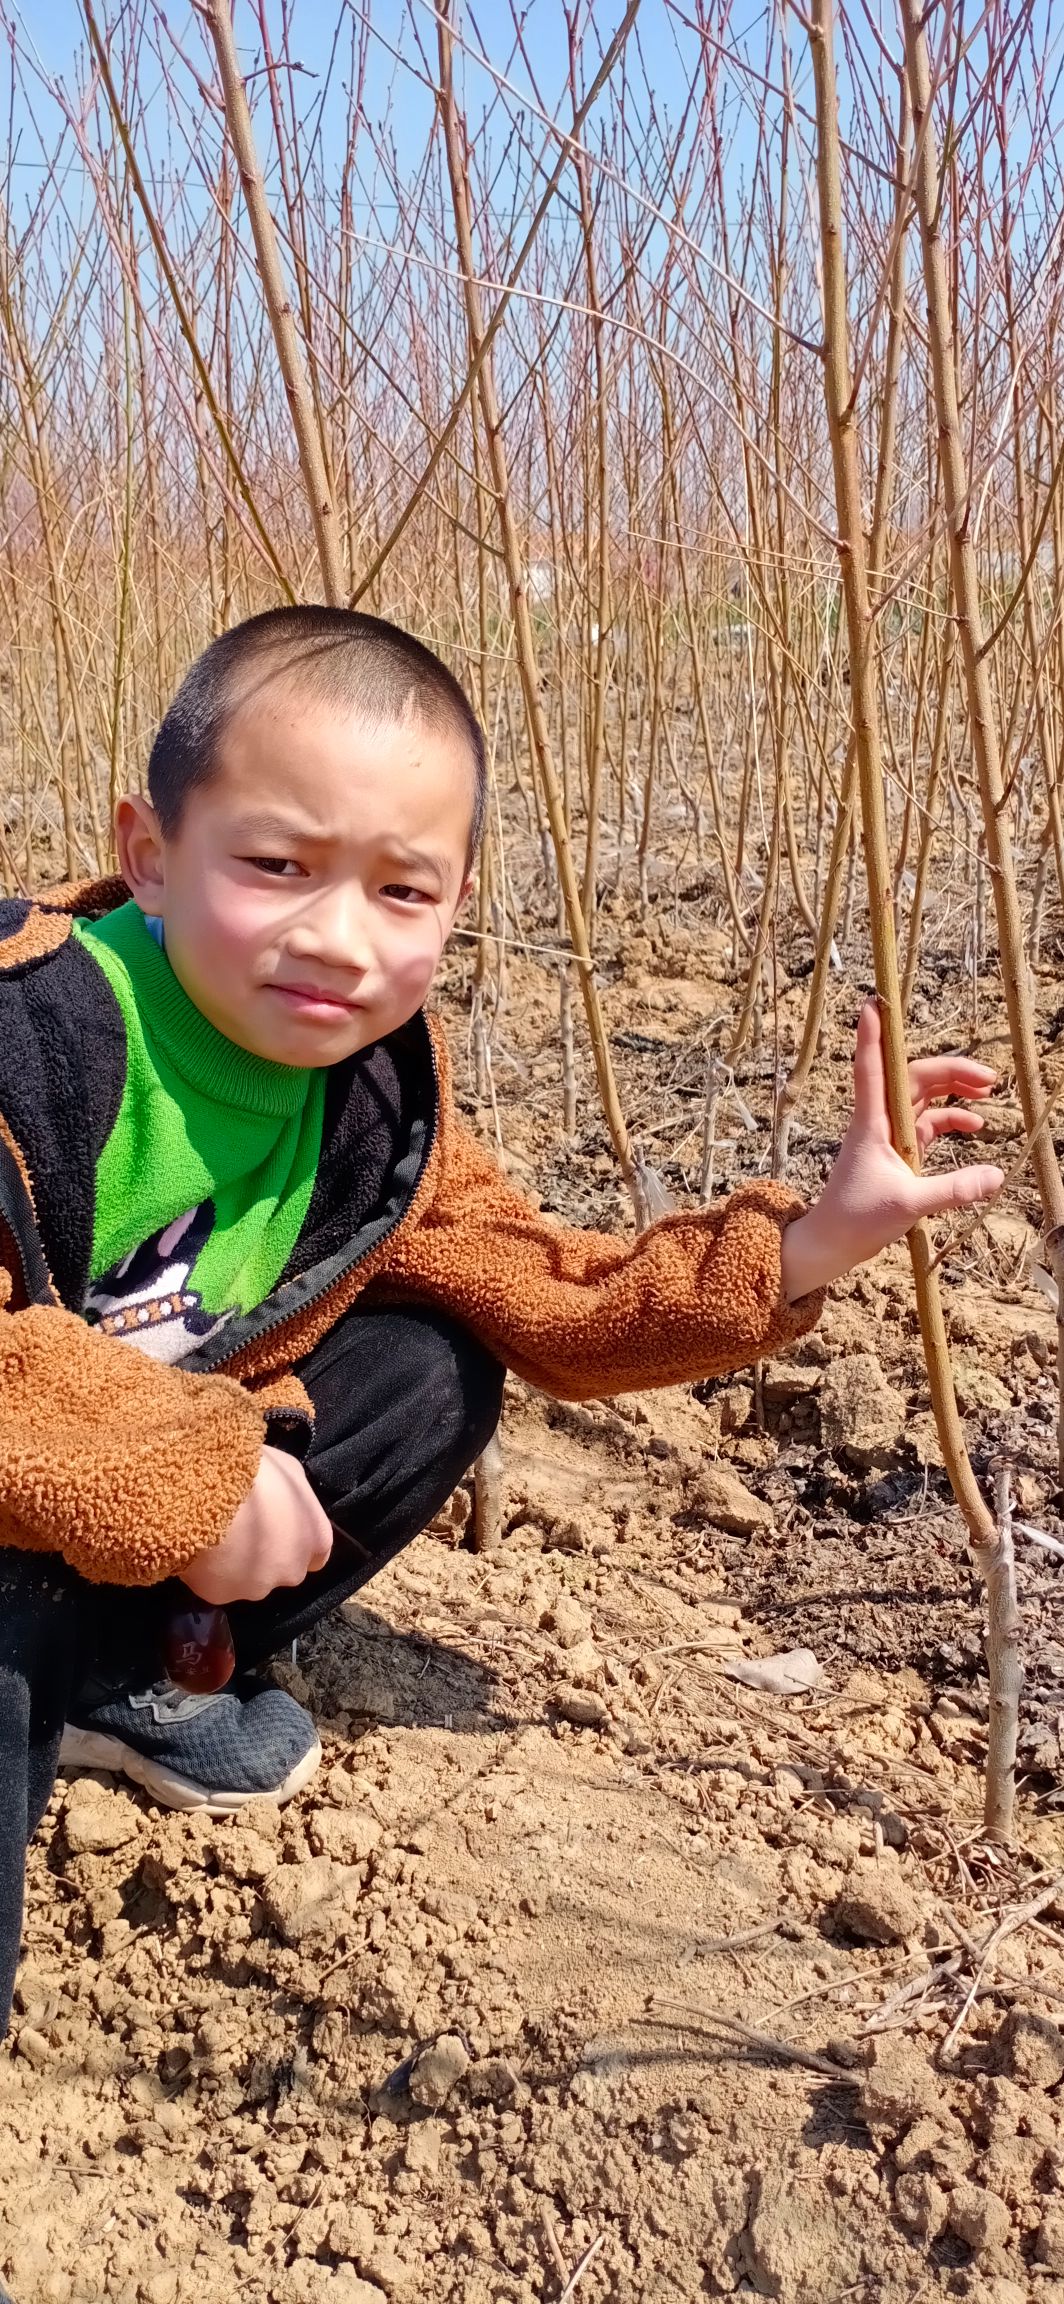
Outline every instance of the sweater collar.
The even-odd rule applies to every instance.
[[[87,940],[105,943],[119,960],[130,980],[145,1035],[162,1053],[171,1069],[200,1094],[244,1111],[281,1119],[300,1112],[314,1076],[312,1069],[287,1066],[246,1051],[219,1031],[190,1000],[136,903],[130,900],[98,921],[81,923]]]

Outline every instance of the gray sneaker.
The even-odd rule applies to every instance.
[[[311,1717],[286,1692],[246,1678],[213,1693],[189,1694],[164,1681],[140,1692],[121,1693],[86,1709],[64,1726],[59,1765],[120,1772],[138,1783],[162,1806],[225,1817],[257,1797],[286,1802],[313,1777],[323,1754]]]

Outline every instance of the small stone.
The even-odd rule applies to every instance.
[[[68,1848],[73,1854],[110,1852],[124,1846],[139,1836],[139,1814],[134,1805],[117,1792],[109,1793],[90,1780],[82,1779],[71,1788],[64,1816],[64,1826]]]
[[[561,1717],[579,1726],[603,1727],[609,1722],[609,1712],[604,1698],[594,1690],[577,1688],[564,1682],[552,1691],[551,1702]]]
[[[752,1535],[772,1531],[775,1517],[770,1506],[751,1491],[737,1474],[717,1462],[704,1466],[692,1487],[691,1505],[713,1525],[729,1533]]]
[[[464,2042],[458,2034],[446,2033],[420,2052],[414,2064],[409,2083],[409,2092],[414,2101],[431,2109],[442,2106],[469,2067],[470,2057]]]
[[[951,2229],[977,2255],[1005,2247],[1011,2232],[1011,2218],[1005,2202],[992,2192],[981,2189],[971,2182],[963,2181],[956,2186],[950,2196],[948,2219]]]
[[[885,1945],[906,1942],[920,1933],[924,1915],[905,1879],[882,1863],[862,1862],[851,1869],[846,1885],[830,1907],[833,1924],[860,1941]]]
[[[1030,2010],[1013,2009],[1001,2031],[1006,2049],[1008,2071],[1014,2080],[1044,2090],[1054,2087],[1064,2076],[1064,2033],[1050,2020]]]
[[[792,1360],[771,1360],[764,1364],[762,1375],[762,1394],[766,1407],[784,1408],[806,1398],[820,1387],[823,1376],[823,1369]]]
[[[1064,2274],[1064,2209],[1054,2206],[1049,2208],[1044,2216],[1036,2237],[1034,2254],[1036,2262],[1055,2274]]]

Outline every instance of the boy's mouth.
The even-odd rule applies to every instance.
[[[360,1011],[365,1003],[341,995],[331,990],[310,984],[287,985],[283,984],[269,984],[266,989],[276,994],[289,1006],[301,1014],[334,1020],[342,1016],[349,1016]]]

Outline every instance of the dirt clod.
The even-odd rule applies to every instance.
[[[299,1866],[285,1866],[275,1870],[263,1887],[263,1904],[270,1920],[287,1943],[296,1946],[336,1925],[340,1916],[346,1881],[343,1871],[327,1854],[304,1860]]]
[[[1011,2217],[1006,2203],[992,2192],[970,2182],[960,2182],[950,2194],[948,2216],[949,2226],[975,2254],[980,2255],[1002,2248],[1008,2241],[1011,2230]]]
[[[918,1935],[923,1923],[923,1911],[904,1877],[884,1860],[880,1862],[858,1862],[851,1871],[844,1887],[831,1906],[831,1918],[834,1926],[862,1942],[886,1945],[908,1941]]]
[[[898,2137],[918,2119],[941,2116],[944,2094],[918,2044],[905,2038],[880,2037],[870,2043],[868,2068],[860,2089],[860,2107],[862,2115],[874,2133],[883,2133],[892,2139]]]
[[[789,2304],[822,2304],[825,2296],[853,2282],[860,2270],[861,2252],[859,2235],[819,2185],[799,2182],[791,2169],[777,2166],[755,2177],[754,2201],[744,2242],[749,2271],[756,2293]]]
[[[1064,2076],[1064,2032],[1050,2020],[1030,2010],[1017,2008],[1011,2011],[1004,2030],[1008,2072],[1015,2080],[1043,2090],[1055,2087]]]
[[[552,1693],[552,1704],[561,1717],[576,1725],[600,1727],[609,1722],[609,1708],[604,1698],[593,1689],[577,1687],[568,1683],[560,1683]]]
[[[948,2196],[927,2170],[916,2170],[900,2174],[895,2185],[894,2198],[895,2208],[903,2223],[929,2242],[936,2240],[947,2225]]]
[[[770,1530],[775,1522],[771,1507],[751,1490],[738,1475],[719,1464],[707,1464],[698,1475],[691,1494],[692,1507],[713,1525],[727,1532],[742,1535],[752,1535]]]
[[[72,1785],[67,1801],[64,1822],[67,1844],[72,1854],[111,1852],[138,1838],[140,1827],[139,1811],[125,1795],[88,1778],[81,1778]]]
[[[563,1592],[558,1597],[546,1614],[544,1621],[562,1647],[571,1649],[587,1637],[590,1629],[588,1617],[584,1611],[570,1594]]]
[[[905,1400],[884,1374],[878,1359],[869,1352],[853,1352],[834,1361],[825,1371],[818,1395],[822,1446],[862,1469],[886,1467],[895,1459],[906,1434],[907,1412]]]
[[[1058,2206],[1051,2206],[1044,2215],[1035,2239],[1035,2260],[1048,2271],[1058,2274],[1064,2274],[1064,2209]]]
[[[505,2057],[489,2056],[480,2060],[470,2068],[468,2076],[468,2094],[473,2103],[488,2103],[499,2105],[512,2101],[520,2086],[519,2078]]]
[[[470,2060],[469,2051],[463,2039],[457,2035],[448,2033],[442,2035],[415,2058],[409,2082],[409,2092],[414,2101],[430,2109],[436,2109],[444,2104],[469,2067]]]
[[[381,1827],[372,1816],[356,1808],[333,1810],[322,1809],[313,1820],[308,1835],[311,1847],[316,1854],[330,1857],[343,1866],[364,1861],[378,1845],[381,1835]]]

